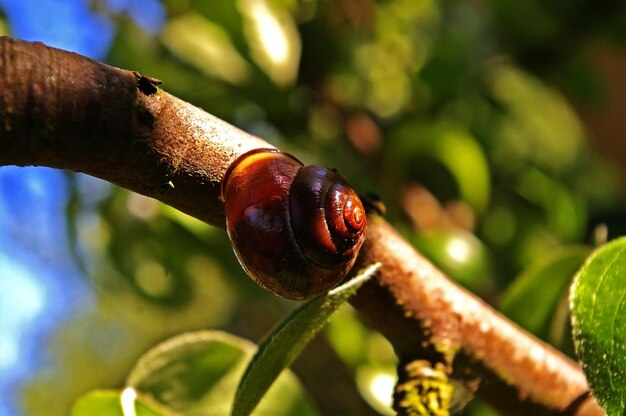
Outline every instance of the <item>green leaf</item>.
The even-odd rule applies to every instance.
[[[331,315],[368,279],[377,271],[381,264],[377,263],[364,268],[355,278],[325,294],[312,299],[294,311],[273,330],[262,343],[243,376],[236,394],[232,414],[236,416],[250,414],[257,405],[265,393],[284,368],[290,365],[317,332],[321,330]]]
[[[127,384],[162,406],[178,414],[191,415],[229,415],[237,387],[247,364],[255,353],[256,347],[253,343],[226,333],[215,331],[198,331],[177,336],[166,341],[151,350],[141,357],[128,377]],[[304,394],[296,377],[290,372],[285,372],[278,380],[259,407],[257,414],[288,415],[315,415],[315,410]]]
[[[164,416],[167,414],[158,412],[140,398],[137,398],[136,392],[129,388],[121,392],[114,390],[96,390],[88,393],[79,398],[72,409],[71,416]]]
[[[624,415],[626,408],[626,237],[622,237],[602,246],[591,255],[577,275],[571,290],[572,325],[575,348],[593,392],[601,406],[605,409],[608,415]]]
[[[588,247],[569,247],[548,255],[534,264],[517,277],[513,283],[504,294],[500,304],[500,311],[526,329],[537,335],[547,328],[558,305],[571,282],[574,275],[583,263],[590,251]]]

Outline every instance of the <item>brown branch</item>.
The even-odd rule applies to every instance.
[[[0,37],[0,165],[40,165],[86,173],[159,200],[208,223],[224,227],[223,205],[217,201],[221,179],[227,167],[240,154],[253,148],[273,147],[262,140],[247,134],[191,105],[156,88],[153,80],[133,72],[115,68],[75,54],[48,47],[40,43],[28,43]]]
[[[224,228],[223,204],[218,199],[220,182],[229,164],[238,156],[251,149],[270,146],[264,142],[156,88],[157,81],[135,73],[111,67],[74,54],[47,47],[39,43],[28,43],[0,37],[0,165],[40,165],[87,173],[159,200],[206,222]],[[378,279],[361,290],[351,303],[378,329],[390,339],[402,360],[422,356],[437,360],[449,360],[452,376],[461,379],[480,396],[508,413],[515,412],[589,414],[603,414],[591,396],[583,374],[578,366],[559,352],[524,332],[474,296],[456,285],[420,255],[385,222],[373,216],[368,229],[368,238],[359,259],[361,265],[379,261],[383,263]]]
[[[387,223],[375,215],[369,215],[368,220],[367,240],[362,248],[355,270],[373,262],[382,262],[378,278],[362,287],[351,302],[368,321],[391,341],[401,360],[411,360],[422,354],[434,361],[445,362],[451,358],[452,377],[464,380],[466,385],[478,395],[507,414],[527,414],[564,413],[584,415],[591,414],[603,414],[590,396],[586,380],[578,365],[550,346],[533,337],[499,314],[474,295],[454,283],[422,256]]]

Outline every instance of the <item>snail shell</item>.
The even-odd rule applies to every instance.
[[[362,204],[356,193],[336,171],[319,166],[305,166],[293,156],[275,149],[257,149],[242,155],[229,168],[222,183],[222,195],[225,205],[227,230],[238,260],[249,275],[260,285],[277,295],[292,299],[305,299],[327,291],[340,282],[352,267],[364,239],[363,233],[366,225],[366,215]]]

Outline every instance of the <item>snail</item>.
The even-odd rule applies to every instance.
[[[255,149],[240,156],[229,167],[222,182],[221,193],[225,208],[227,231],[238,259],[245,271],[261,286],[282,297],[301,300],[323,293],[338,284],[352,267],[364,239],[366,216],[364,208],[357,194],[336,171],[315,165],[305,166],[294,156],[276,149]]]

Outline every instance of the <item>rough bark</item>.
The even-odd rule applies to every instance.
[[[402,361],[409,361],[424,356],[434,362],[443,362],[451,367],[452,377],[463,381],[470,390],[506,414],[603,414],[590,395],[586,380],[578,365],[550,346],[526,332],[499,314],[481,300],[449,279],[420,254],[386,222],[382,218],[369,215],[367,237],[361,252],[355,270],[374,261],[382,262],[382,266],[376,279],[367,283],[351,301],[368,322],[390,340]]]
[[[86,173],[159,200],[206,222],[224,228],[223,206],[218,200],[220,183],[226,169],[235,158],[250,149],[272,146],[262,140],[247,134],[156,87],[157,81],[133,72],[112,67],[75,54],[47,47],[41,43],[29,43],[2,37],[0,44],[0,165],[40,165]]]
[[[40,43],[29,43],[0,37],[0,165],[33,165],[54,167],[85,173],[159,200],[212,225],[224,228],[223,205],[219,198],[219,186],[227,167],[235,158],[251,149],[271,146],[262,140],[245,133],[158,88],[158,81],[136,73],[111,67],[71,53],[49,48]],[[468,387],[490,403],[508,413],[604,414],[590,395],[586,381],[578,365],[500,316],[487,305],[451,281],[419,254],[382,219],[373,219],[368,227],[367,240],[358,260],[362,265],[380,261],[383,266],[376,279],[360,291],[352,303],[374,327],[390,339],[402,359],[418,357],[448,361],[453,376],[463,380]]]

